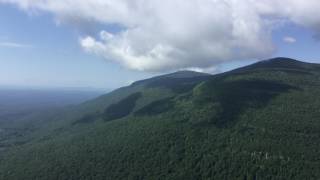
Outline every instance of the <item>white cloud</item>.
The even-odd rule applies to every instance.
[[[80,38],[80,43],[86,51],[102,56],[109,61],[113,61],[131,69],[146,71],[164,71],[185,68],[207,69],[229,60],[237,60],[254,58],[259,59],[272,55],[275,49],[271,37],[273,29],[278,26],[279,22],[288,21],[311,29],[316,33],[320,33],[320,18],[317,14],[320,4],[319,0],[233,0],[104,0],[0,0],[0,2],[16,4],[22,9],[31,12],[46,11],[54,14],[57,21],[68,23],[76,22],[94,22],[109,25],[115,24],[123,27],[121,32],[113,34],[102,29],[99,37],[88,36]]]
[[[0,47],[11,48],[28,48],[32,47],[31,45],[18,43],[12,42],[0,42]]]
[[[283,40],[285,43],[289,43],[290,44],[298,42],[297,41],[294,37],[290,37],[288,36],[289,37],[284,37]]]

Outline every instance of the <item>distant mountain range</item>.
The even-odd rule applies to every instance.
[[[186,180],[209,179],[320,179],[320,65],[284,58],[277,58],[263,61],[225,73],[213,75],[189,71],[183,71],[136,82],[129,86],[121,88],[80,105],[27,118],[23,122],[28,122],[28,126],[17,126],[22,136],[0,136],[0,169],[0,179],[108,179],[112,180],[119,179],[145,180],[158,179]]]

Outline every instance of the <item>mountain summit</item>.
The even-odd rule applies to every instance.
[[[258,70],[265,69],[274,70],[293,71],[299,71],[301,72],[306,71],[319,70],[320,66],[317,64],[307,63],[293,59],[287,58],[279,57],[277,58],[270,59],[262,61],[261,61],[245,67],[234,70],[237,71]]]

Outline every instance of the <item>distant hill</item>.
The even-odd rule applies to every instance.
[[[18,137],[23,137],[28,132],[32,132],[35,126],[42,124],[38,122],[47,122],[47,118],[52,114],[61,113],[61,109],[69,108],[73,105],[76,105],[97,97],[103,93],[99,91],[71,90],[49,89],[29,89],[9,87],[0,87],[0,151],[5,147],[9,145],[10,146],[15,143],[20,141]],[[8,141],[8,139],[12,139],[12,141]]]
[[[78,106],[54,113],[40,116],[45,120],[37,121],[30,132],[24,134],[17,143],[4,149],[0,156],[0,179],[128,179],[132,180],[153,179],[191,180],[204,179],[320,179],[320,65],[302,62],[286,58],[277,58],[263,61],[225,73],[213,75],[187,71],[179,72],[136,82]]]
[[[49,90],[17,89],[0,89],[0,106],[27,107],[25,108],[51,107],[69,105],[74,105],[79,104],[91,99],[95,98],[104,93],[101,91],[89,91],[67,90]]]
[[[56,108],[73,105],[76,105],[97,97],[102,94],[102,92],[90,91],[78,91],[56,90],[42,90],[20,89],[10,89],[6,88],[2,89],[0,87],[0,122],[6,120],[14,120],[18,118],[34,112],[34,111],[38,111],[45,110],[51,108]]]

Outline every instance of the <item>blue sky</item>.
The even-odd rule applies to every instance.
[[[104,57],[110,58],[119,57],[109,52],[100,52],[109,48],[98,34],[103,31],[115,36],[124,30],[118,27],[127,26],[126,22],[113,23],[102,20],[94,20],[89,23],[78,23],[61,20],[62,23],[57,23],[57,14],[54,12],[43,10],[32,12],[20,9],[15,5],[1,4],[0,0],[0,86],[41,87],[85,87],[111,89],[126,85],[134,81],[159,74],[186,68],[201,68],[213,73],[225,71],[252,63],[259,59],[280,56],[295,58],[310,62],[320,63],[320,52],[319,54],[320,43],[313,37],[315,33],[314,29],[290,22],[286,23],[279,28],[272,30],[271,37],[272,45],[276,50],[264,56],[250,56],[241,58],[241,61],[233,57],[227,60],[224,60],[212,62],[213,68],[209,69],[205,69],[207,61],[199,62],[199,66],[190,58],[186,63],[182,60],[178,62],[172,62],[172,68],[167,64],[163,65],[141,66],[127,62],[130,60],[141,63],[139,59],[133,58],[114,60],[106,60]],[[99,49],[93,49],[97,46],[91,46],[86,50],[80,42],[84,37],[91,38],[96,45],[100,45],[105,48]],[[206,58],[207,56],[206,52],[199,51],[199,53],[194,53],[201,56],[202,52]],[[291,38],[290,42],[284,41],[284,38]],[[142,40],[149,41],[144,35]],[[155,61],[160,61],[164,59],[151,59]],[[246,51],[251,48],[242,48]],[[217,57],[213,53],[212,58]],[[150,39],[151,42],[156,40]]]
[[[73,87],[87,88],[85,87],[96,88],[111,89],[125,85],[127,85],[133,81],[151,76],[154,74],[134,71],[123,68],[116,64],[107,62],[101,58],[84,52],[78,42],[80,33],[76,28],[71,26],[57,25],[50,15],[29,15],[12,6],[6,5],[0,5],[0,43],[12,43],[21,44],[23,47],[12,47],[0,46],[0,86],[34,87],[57,88]]]

